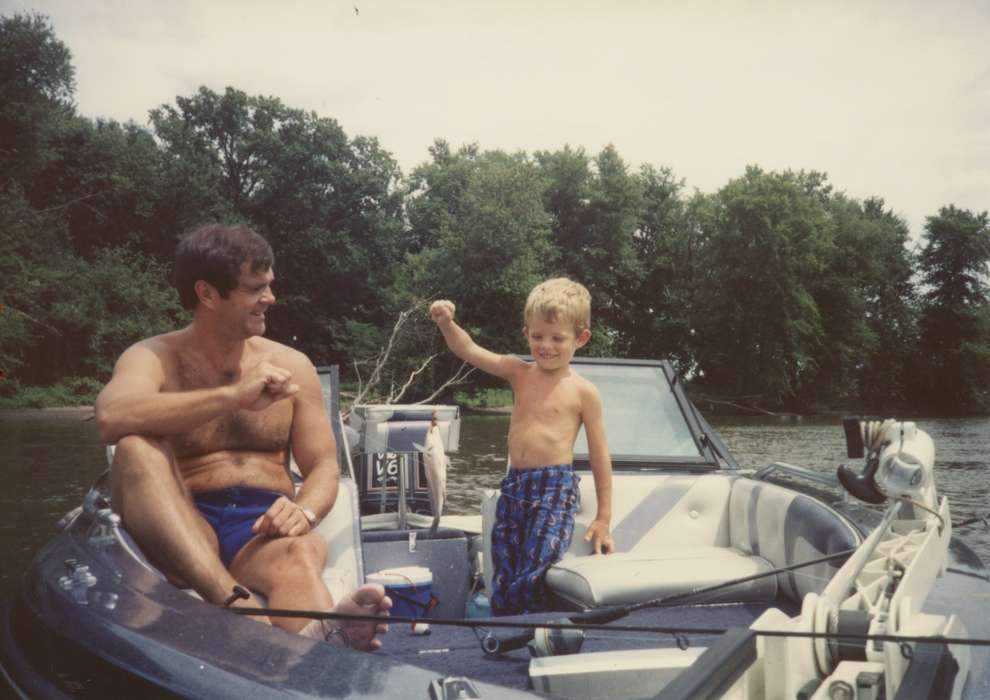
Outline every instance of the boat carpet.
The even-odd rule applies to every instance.
[[[409,624],[393,624],[389,632],[383,639],[385,646],[379,653],[395,660],[435,671],[438,676],[465,676],[484,682],[522,689],[529,688],[528,668],[531,656],[526,646],[494,658],[482,652],[480,639],[485,630],[448,626],[432,626],[430,635],[414,635]],[[723,629],[731,627],[747,627],[772,605],[750,603],[712,605],[640,610],[610,624],[617,626],[650,626]],[[593,631],[586,632],[581,652],[593,652],[677,646],[677,640],[670,634]],[[567,613],[557,612],[497,618],[501,621],[519,620],[527,622],[552,621],[565,622]],[[707,647],[717,639],[717,635],[689,635],[688,640],[691,647]],[[500,639],[518,634],[520,630],[497,628],[490,631]],[[789,615],[796,615],[800,610],[783,610]],[[485,618],[475,618],[482,626]]]

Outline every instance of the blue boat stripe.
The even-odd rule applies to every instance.
[[[627,514],[625,518],[612,529],[612,536],[616,544],[616,551],[630,552],[660,520],[674,507],[697,480],[695,477],[672,476],[667,478],[657,486]]]
[[[747,508],[747,514],[748,540],[753,555],[758,556],[762,556],[760,549],[759,539],[757,535],[758,531],[758,504],[761,491],[763,487],[759,484],[754,484],[749,495],[749,502]]]

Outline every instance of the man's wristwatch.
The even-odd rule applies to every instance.
[[[302,506],[298,506],[300,510],[306,519],[311,529],[313,528],[318,524],[319,520],[313,511],[309,509]]]

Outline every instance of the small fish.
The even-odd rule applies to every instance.
[[[436,532],[446,499],[446,479],[449,459],[445,453],[440,430],[434,418],[427,433],[424,447],[414,443],[414,448],[423,453],[431,506],[434,514],[434,520],[430,529],[431,533]]]

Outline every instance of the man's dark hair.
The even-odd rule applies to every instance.
[[[250,262],[252,272],[266,271],[273,266],[273,252],[267,241],[248,227],[239,225],[208,224],[199,227],[181,237],[176,253],[174,275],[174,285],[178,291],[182,305],[187,309],[194,309],[199,301],[194,288],[197,280],[204,280],[217,289],[221,297],[226,299],[239,282],[240,270],[243,263]]]

